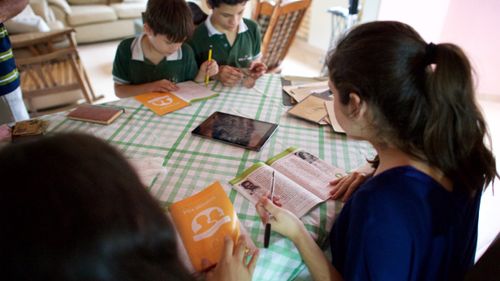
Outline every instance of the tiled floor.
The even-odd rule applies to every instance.
[[[116,99],[113,90],[113,83],[111,74],[112,64],[118,42],[116,41],[79,46],[80,55],[88,73],[94,89],[97,95],[104,95],[105,98],[99,102],[111,101]],[[478,257],[482,254],[490,243],[500,230],[500,189],[493,192],[493,188],[490,186],[483,195],[480,213],[478,245]],[[303,43],[298,42],[292,46],[289,55],[282,64],[282,75],[311,76],[309,77],[318,76],[321,66],[321,52]],[[493,144],[494,151],[500,150],[500,111],[500,92],[496,100],[480,99],[479,102],[483,110],[490,128]],[[500,170],[500,157],[497,166]],[[497,178],[497,186],[500,184]]]

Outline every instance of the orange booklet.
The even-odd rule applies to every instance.
[[[170,93],[146,93],[137,96],[134,98],[157,114],[162,115],[178,110],[185,107],[189,105],[189,103],[185,101]]]
[[[192,196],[172,204],[169,208],[173,222],[180,236],[194,269],[199,272],[204,269],[201,263],[204,258],[209,261],[209,266],[215,265],[220,259],[224,245],[224,236],[229,235],[236,244],[240,232],[240,223],[232,204],[219,182],[215,182],[202,191]],[[247,244],[249,248],[256,248],[248,237]]]

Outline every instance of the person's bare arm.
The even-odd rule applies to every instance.
[[[132,85],[133,84],[119,84],[115,83],[114,85],[115,95],[120,98],[125,98],[151,92],[167,92],[174,91],[178,90],[178,86],[168,80],[164,79],[148,83]]]
[[[297,237],[291,238],[293,242],[296,246],[299,251],[302,258],[312,276],[313,280],[336,280],[341,281],[343,279],[340,274],[333,266],[323,253],[321,249],[315,242],[306,229],[304,225],[300,230],[301,234]]]
[[[308,268],[313,280],[318,281],[323,281],[334,280],[338,281],[343,280],[340,274],[333,266],[323,253],[321,249],[316,243],[307,231],[303,223],[293,214],[289,211],[273,204],[265,195],[257,204],[256,207],[257,211],[262,218],[264,222],[270,222],[272,230],[281,234],[289,238],[295,245],[299,251],[302,259]]]
[[[28,4],[29,0],[0,0],[0,22],[4,22],[20,13],[26,6]]]

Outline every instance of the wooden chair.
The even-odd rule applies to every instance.
[[[279,67],[287,53],[293,41],[305,14],[310,5],[312,0],[287,0],[289,1],[278,0],[273,2],[258,0],[252,15],[252,19],[258,23],[261,29],[263,36],[261,49],[263,56],[262,60],[268,67],[268,72],[279,72]]]
[[[33,116],[38,115],[38,109],[33,105],[32,98],[77,90],[81,90],[82,95],[86,102],[91,103],[98,99],[95,95],[86,72],[80,60],[74,36],[74,30],[70,28],[66,28],[61,30],[46,32],[25,33],[10,36],[16,62],[21,78],[21,87],[24,98]]]

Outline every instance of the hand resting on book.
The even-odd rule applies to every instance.
[[[329,183],[334,187],[330,192],[331,198],[335,200],[339,200],[345,203],[349,199],[351,195],[370,175],[360,172],[356,171],[341,178],[335,179]]]
[[[370,177],[372,176],[375,170],[369,162],[357,169],[351,173],[340,178],[334,179],[330,183],[333,187],[330,193],[332,199],[336,200],[340,200],[345,203],[350,197],[354,191]]]

